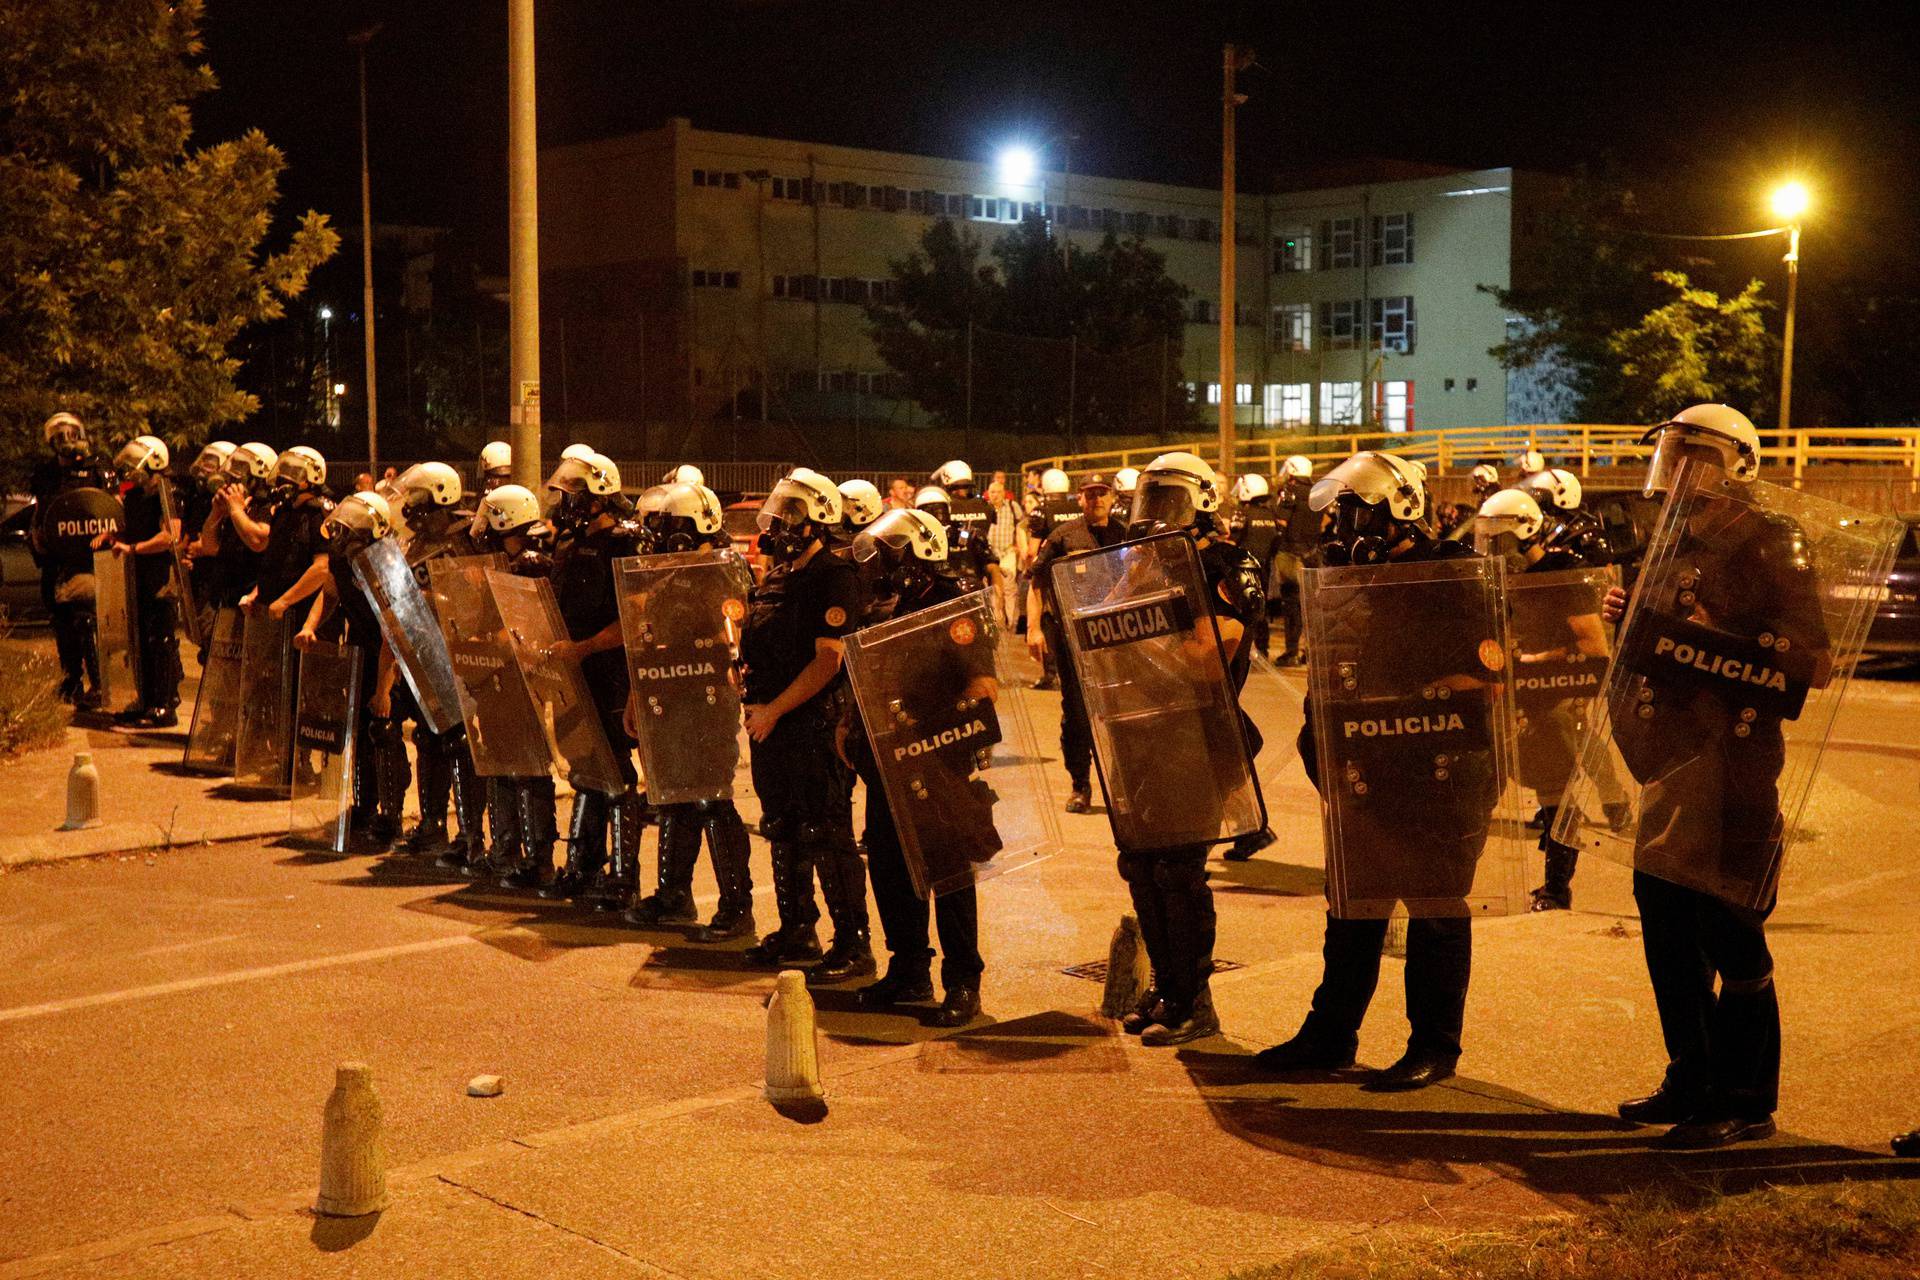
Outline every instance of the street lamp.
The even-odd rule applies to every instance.
[[[1785,314],[1778,428],[1784,437],[1790,426],[1791,384],[1794,347],[1801,221],[1810,204],[1810,195],[1805,185],[1798,181],[1789,181],[1772,192],[1771,202],[1773,213],[1787,224],[1784,228],[1789,240],[1785,261],[1787,268],[1787,297]]]
[[[1034,146],[1023,143],[1013,143],[1000,148],[995,163],[997,177],[1004,186],[1018,187],[1037,186],[1044,218],[1048,207],[1045,187],[1045,175],[1041,168],[1040,155]],[[1080,139],[1076,133],[1064,132],[1047,137],[1041,145],[1051,148],[1058,144],[1063,178],[1061,211],[1058,222],[1064,263],[1071,267],[1070,217],[1071,181],[1071,146]]]
[[[1002,148],[997,160],[997,168],[1000,179],[1004,184],[1015,186],[1032,185],[1038,172],[1038,160],[1031,147],[1015,144]]]
[[[318,310],[317,314],[323,325],[323,382],[327,389],[324,408],[324,417],[329,428],[337,427],[338,423],[334,397],[338,394],[334,390],[331,362],[331,344],[330,323],[334,313],[330,306],[322,305]]]

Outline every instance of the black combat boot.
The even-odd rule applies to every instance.
[[[822,956],[816,930],[818,910],[813,900],[813,866],[799,845],[776,840],[771,848],[775,897],[780,923],[776,929],[742,954],[744,962],[752,967],[775,968],[818,962]]]
[[[410,768],[405,741],[398,721],[389,717],[372,720],[368,738],[375,745],[376,773],[376,807],[367,832],[367,840],[380,851],[387,851],[400,834],[405,795],[408,787]]]
[[[566,863],[551,881],[537,890],[538,896],[547,899],[575,898],[593,882],[605,860],[608,825],[608,795],[590,790],[580,790],[575,793],[569,828]]]
[[[701,839],[700,815],[693,804],[667,806],[660,810],[657,844],[658,879],[656,892],[639,899],[623,916],[628,923],[644,926],[672,923],[690,923],[697,920],[691,891],[693,872],[698,858]]]
[[[524,845],[513,780],[501,777],[483,778],[486,803],[489,844],[486,870],[496,877],[505,877],[517,869],[524,855]]]
[[[896,957],[889,964],[886,974],[856,993],[862,1009],[877,1010],[890,1009],[900,1004],[930,1001],[934,994],[930,962],[923,958],[905,962]]]
[[[553,873],[552,854],[556,838],[555,807],[552,779],[548,778],[518,778],[509,780],[521,838],[522,855],[519,864],[499,881],[503,887],[540,889],[548,883]]]
[[[1545,856],[1545,883],[1531,892],[1530,911],[1537,912],[1571,909],[1571,884],[1578,858],[1578,850],[1543,836],[1541,843]]]
[[[864,867],[850,837],[842,841],[830,836],[815,847],[816,862],[828,913],[835,929],[832,943],[819,965],[809,971],[808,982],[831,983],[876,972],[876,966],[871,947]]]
[[[641,799],[635,792],[628,791],[610,798],[608,810],[608,857],[602,872],[594,878],[583,895],[583,901],[597,912],[623,911],[633,901],[637,893],[641,855],[640,844],[644,825],[641,819]]]
[[[447,754],[459,827],[458,837],[451,843],[454,852],[465,852],[461,873],[475,879],[488,873],[489,855],[483,827],[486,809],[485,782],[477,774],[462,740],[450,745]]]
[[[451,768],[445,753],[429,734],[421,730],[415,734],[416,751],[417,793],[421,814],[419,822],[399,844],[400,851],[414,855],[436,854],[445,851],[448,845],[447,811],[452,781]],[[438,865],[455,865],[441,861]]]
[[[715,943],[753,934],[754,924],[749,837],[746,827],[731,803],[727,802],[716,812],[709,813],[704,825],[719,891],[719,901],[715,913],[708,923],[693,931],[691,940],[702,943]]]

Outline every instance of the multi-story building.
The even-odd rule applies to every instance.
[[[1037,212],[1075,247],[1093,248],[1107,233],[1142,238],[1165,257],[1168,274],[1191,292],[1181,367],[1164,371],[1203,403],[1231,394],[1248,427],[1381,424],[1389,429],[1505,422],[1509,377],[1487,351],[1506,336],[1505,317],[1483,286],[1506,286],[1511,274],[1517,176],[1509,168],[1467,172],[1397,166],[1319,186],[1238,196],[1236,371],[1225,379],[1218,368],[1220,195],[1215,190],[1042,170],[1015,181],[998,165],[705,131],[679,118],[654,131],[542,150],[540,175],[544,379],[549,403],[565,396],[570,418],[617,421],[752,416],[767,393],[831,417],[855,397],[871,406],[898,397],[898,384],[870,343],[863,303],[889,296],[892,262],[910,255],[934,219],[951,218],[987,238]]]

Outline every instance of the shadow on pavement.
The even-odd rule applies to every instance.
[[[382,1216],[379,1211],[371,1214],[349,1218],[331,1217],[315,1214],[309,1240],[323,1253],[336,1253],[345,1251],[369,1237],[377,1226]]]
[[[1446,1186],[1465,1182],[1465,1168],[1479,1166],[1574,1209],[1654,1187],[1684,1201],[1770,1185],[1920,1178],[1920,1167],[1867,1152],[1782,1134],[1774,1140],[1700,1153],[1667,1153],[1650,1145],[1662,1129],[1631,1126],[1613,1117],[1563,1111],[1498,1085],[1461,1078],[1413,1094],[1363,1093],[1364,1074],[1273,1076],[1252,1069],[1250,1053],[1183,1051],[1180,1056],[1213,1117],[1227,1133],[1255,1146],[1320,1166]]]
[[[1292,897],[1319,897],[1325,893],[1325,876],[1322,868],[1264,860],[1257,857],[1243,861],[1214,860],[1208,864],[1209,879],[1216,893],[1235,895],[1247,894]]]

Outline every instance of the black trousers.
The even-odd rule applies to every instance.
[[[862,779],[866,784],[866,824],[864,836],[867,862],[886,947],[891,957],[890,971],[928,972],[933,954],[929,933],[929,903],[916,895],[893,818],[879,777],[863,771]],[[978,948],[977,895],[972,885],[935,896],[930,908],[940,941],[942,987],[949,990],[959,987],[977,987],[985,966]]]
[[[1666,1076],[1669,1088],[1699,1098],[1715,1113],[1741,1117],[1768,1117],[1777,1109],[1781,1053],[1780,1017],[1771,956],[1764,930],[1765,914],[1739,908],[1710,895],[1636,871],[1632,885],[1641,916],[1643,946],[1669,1060]]]
[[[1169,1004],[1184,1010],[1208,993],[1213,966],[1217,918],[1206,870],[1207,846],[1189,845],[1145,852],[1119,851],[1118,869],[1127,886],[1153,971],[1154,988]]]
[[[180,656],[175,602],[170,598],[142,594],[138,604],[138,633],[136,640],[140,647],[140,687],[138,697],[141,704],[153,710],[177,707],[183,672]]]
[[[1408,1052],[1453,1059],[1459,1056],[1472,953],[1472,922],[1470,916],[1409,919],[1404,980],[1409,1023]],[[1328,915],[1323,947],[1323,971],[1304,1033],[1327,1046],[1352,1050],[1378,982],[1381,958],[1389,923],[1386,919],[1345,919]]]
[[[1072,663],[1065,654],[1062,628],[1050,616],[1046,622],[1046,653],[1055,655],[1062,703],[1060,744],[1064,763],[1073,789],[1090,791],[1093,745],[1090,725],[1082,691]]]
[[[64,682],[76,686],[83,682],[97,690],[101,683],[96,634],[97,618],[95,604],[91,599],[66,603],[56,602],[57,589],[70,578],[92,569],[76,569],[50,564],[43,568],[41,578],[41,599],[49,614]]]
[[[810,928],[820,916],[812,885],[816,869],[830,898],[839,885],[846,895],[844,907],[850,909],[857,893],[860,914],[865,910],[865,873],[853,840],[851,788],[852,774],[834,751],[833,734],[837,716],[818,703],[785,714],[764,741],[751,742],[751,779],[762,808],[762,831],[770,843],[782,928]]]

